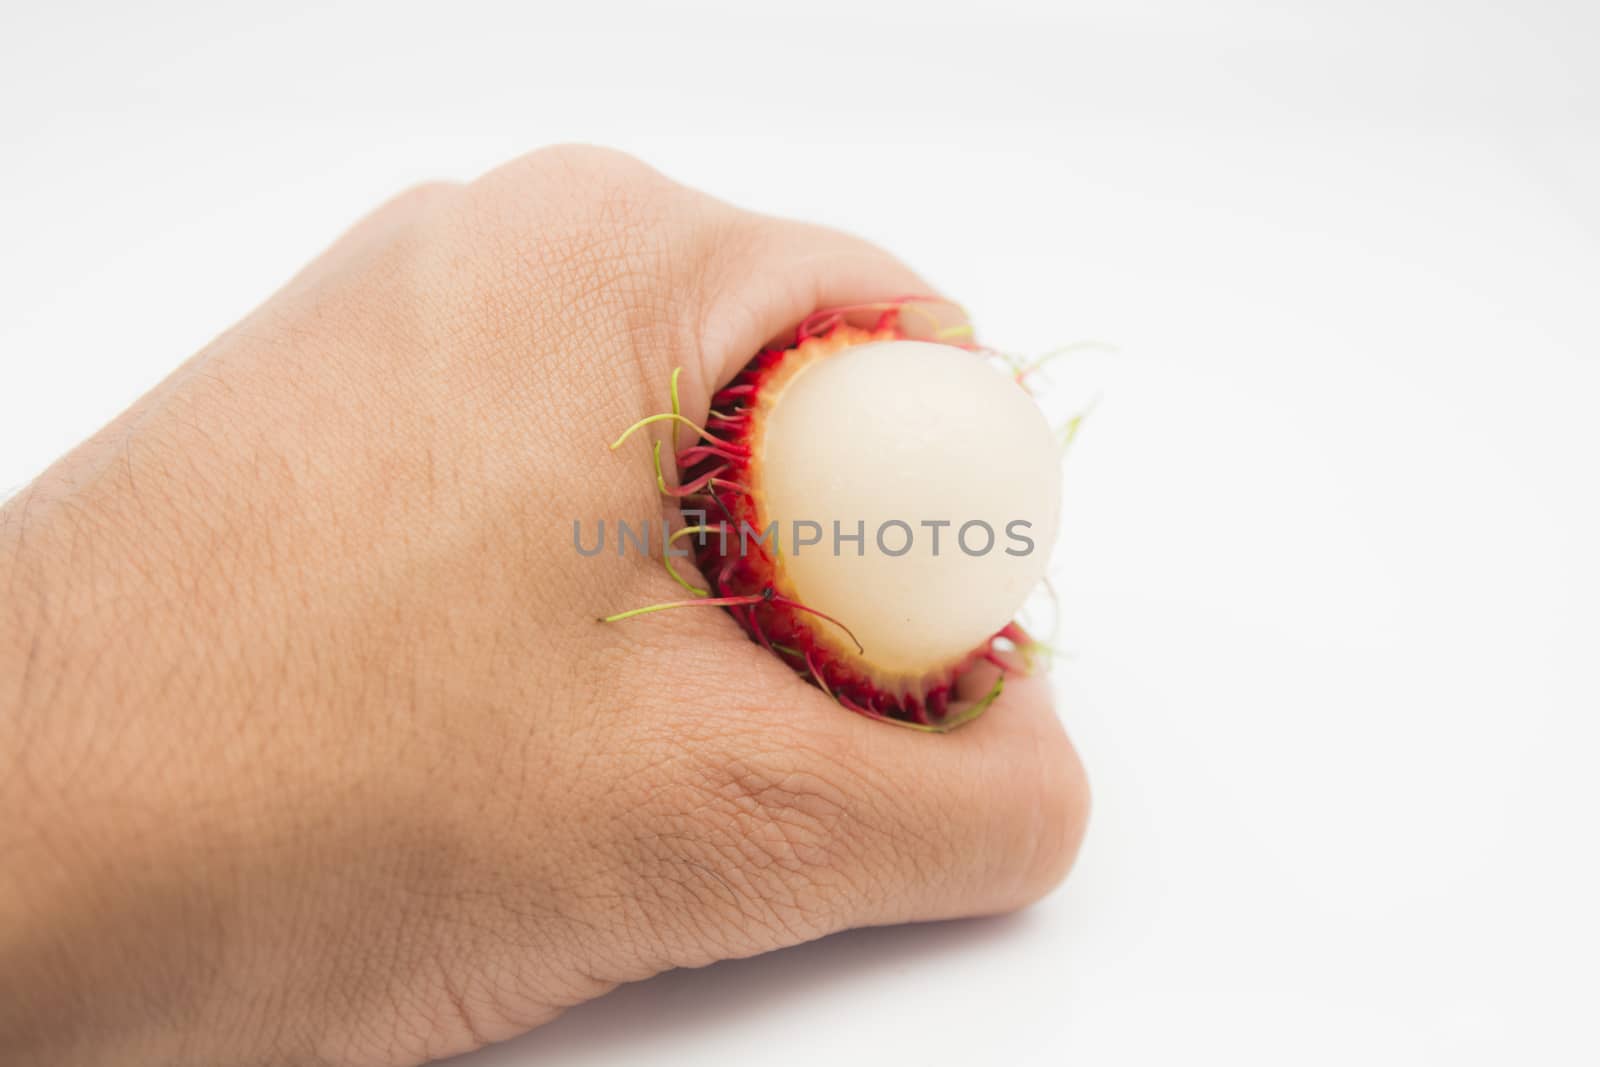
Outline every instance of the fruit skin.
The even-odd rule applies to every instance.
[[[956,679],[978,660],[989,660],[1001,669],[1000,679],[1017,666],[998,654],[994,643],[1000,639],[1021,650],[1033,643],[1015,622],[1008,625],[956,663],[909,683],[875,675],[841,621],[819,617],[801,604],[771,546],[752,535],[740,551],[742,523],[759,533],[764,527],[754,495],[746,488],[759,483],[759,460],[751,443],[761,439],[762,423],[786,381],[810,362],[852,346],[873,342],[912,339],[902,323],[903,310],[915,301],[905,300],[877,306],[877,320],[865,328],[847,322],[848,308],[819,312],[799,324],[791,344],[766,348],[714,396],[706,427],[710,437],[677,452],[679,476],[685,514],[718,531],[726,524],[727,538],[713,532],[689,538],[692,558],[710,585],[709,596],[747,601],[725,606],[753,638],[853,711],[878,719],[934,730],[948,729],[976,717],[998,693],[1000,683],[978,704],[953,710],[951,704]]]

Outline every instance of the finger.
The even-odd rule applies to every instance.
[[[863,924],[947,918],[1010,911],[1037,900],[1063,879],[1077,853],[1086,825],[1090,798],[1083,767],[1054,710],[1048,677],[1008,671],[1001,694],[978,720],[951,733],[931,736],[863,721],[836,721],[831,728],[850,735],[851,757],[873,783],[873,794],[897,798],[887,813],[899,845],[892,871],[897,892],[864,903]],[[962,680],[957,692],[965,699],[981,699],[993,686],[998,670],[983,663]]]
[[[1078,850],[1089,809],[1083,769],[1052,708],[1047,678],[1014,675],[982,718],[947,735],[929,735],[872,721],[841,707],[708,614],[663,640],[659,650],[686,687],[680,692],[662,668],[649,671],[664,713],[632,722],[630,747],[649,753],[649,765],[674,767],[673,782],[642,776],[646,798],[628,805],[642,827],[650,883],[681,893],[671,908],[694,917],[710,955],[675,958],[674,963],[763,951],[852,927],[999,913],[1036,901],[1064,877]],[[993,676],[979,670],[969,684],[987,691]]]
[[[690,370],[686,403],[708,402],[712,392],[733,377],[762,347],[791,340],[795,326],[814,311],[845,307],[860,308],[865,322],[877,317],[874,308],[910,297],[919,298],[902,320],[908,335],[935,338],[964,332],[966,313],[903,263],[868,241],[825,227],[739,212],[718,231],[720,235],[706,269],[700,335],[700,363]]]

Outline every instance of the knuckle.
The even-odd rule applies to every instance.
[[[557,145],[536,150],[482,177],[474,187],[485,196],[499,201],[532,205],[543,214],[563,217],[575,226],[603,225],[641,228],[664,217],[675,200],[689,192],[643,162],[620,151],[586,145]]]
[[[460,193],[463,187],[460,183],[446,180],[431,180],[409,186],[391,198],[380,210],[403,219],[414,219],[428,216],[450,204]]]
[[[519,332],[535,321],[550,331],[578,338],[601,336],[635,347],[681,346],[687,328],[680,322],[684,282],[693,282],[693,257],[704,242],[700,221],[705,200],[624,153],[589,146],[563,145],[538,150],[484,176],[471,184],[458,242],[466,246],[466,276],[473,289],[485,297],[477,305],[492,324]]]
[[[542,147],[528,153],[513,163],[512,167],[522,166],[531,171],[555,172],[587,181],[648,183],[652,180],[665,181],[658,172],[636,157],[616,149],[581,143],[565,143]]]
[[[625,153],[583,145],[560,145],[535,151],[474,181],[453,221],[450,275],[459,298],[456,317],[472,340],[475,358],[489,352],[493,386],[520,405],[531,405],[551,394],[592,395],[599,375],[615,385],[607,418],[659,401],[661,385],[673,366],[694,366],[700,350],[699,324],[706,283],[706,263],[715,253],[725,213],[712,199],[679,185]],[[540,389],[530,388],[525,361],[529,353],[582,352],[587,359],[542,359]]]

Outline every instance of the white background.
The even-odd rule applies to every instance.
[[[988,340],[1022,352],[1089,337],[1117,342],[1122,355],[1061,365],[1061,376],[1103,397],[1067,464],[1068,530],[1057,558],[1070,658],[1058,668],[1061,710],[1091,769],[1097,806],[1080,865],[1064,889],[1030,912],[1006,919],[860,932],[761,959],[668,975],[588,1005],[530,1037],[461,1061],[476,1067],[534,1064],[1444,1063],[1598,1063],[1600,740],[1600,8],[1588,3],[1387,2],[1032,5],[991,0],[965,4],[444,5],[272,3],[249,15],[222,5],[33,4],[7,7],[0,41],[0,487],[20,485],[258,301],[369,206],[428,176],[469,177],[534,145],[572,139],[611,143],[739,204],[851,228],[891,248],[969,306]]]

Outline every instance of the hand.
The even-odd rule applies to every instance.
[[[788,946],[846,928],[1006,911],[1033,901],[1064,877],[1082,834],[1088,801],[1082,772],[1039,679],[1019,679],[978,723],[943,737],[894,729],[845,712],[754,644],[720,610],[680,611],[606,627],[596,615],[679,595],[656,560],[577,555],[571,522],[662,517],[647,450],[608,452],[619,429],[663,407],[670,370],[682,366],[685,414],[702,418],[711,392],[769,340],[816,308],[928,290],[878,249],[836,233],[745,213],[674,184],[628,157],[589,148],[538,151],[471,184],[417,188],[368,217],[271,299],[8,503],[0,524],[0,1047],[8,1064],[412,1064],[511,1036],[628,980]]]

